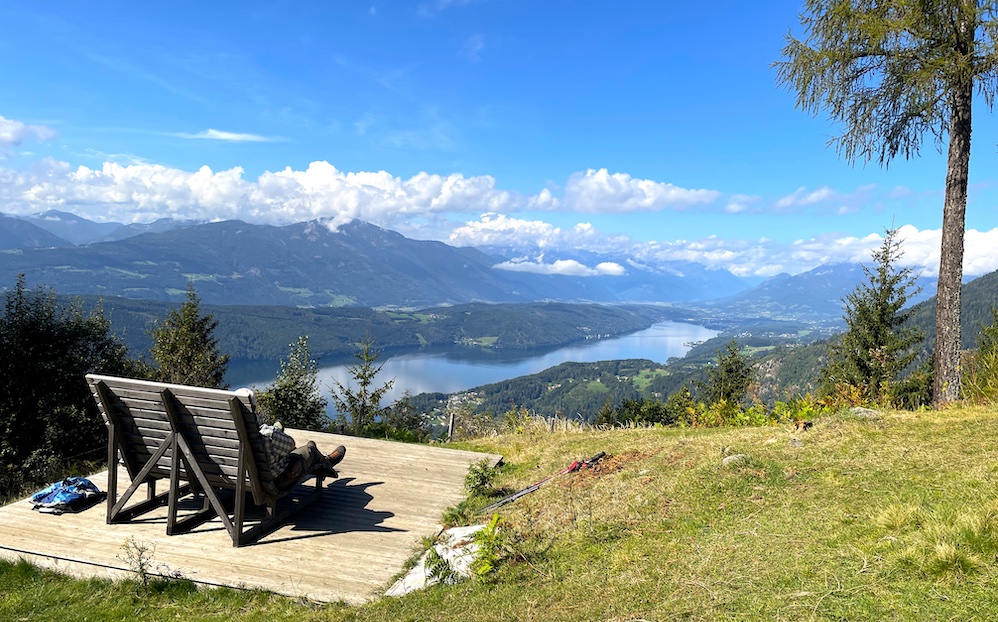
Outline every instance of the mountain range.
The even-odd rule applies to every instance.
[[[319,307],[327,306],[416,307],[473,302],[511,303],[550,300],[614,303],[623,302],[677,303],[735,293],[751,285],[728,272],[686,262],[664,262],[655,266],[633,264],[623,276],[580,276],[530,273],[498,269],[504,258],[478,249],[453,247],[440,242],[414,240],[359,220],[334,229],[321,220],[276,227],[231,221],[209,223],[159,222],[140,228],[95,223],[63,212],[47,212],[31,218],[4,217],[0,222],[0,230],[7,242],[0,254],[0,284],[13,283],[18,274],[26,274],[29,284],[43,284],[61,293],[88,294],[171,301],[181,300],[191,282],[204,302],[212,304],[252,304]]]
[[[780,274],[770,278],[753,288],[725,297],[703,303],[702,307],[740,316],[763,317],[782,320],[796,320],[804,318],[815,320],[841,320],[843,312],[842,299],[859,284],[867,282],[867,276],[862,265],[850,263],[826,264],[796,275]],[[908,306],[927,300],[936,293],[936,278],[918,277],[914,280],[917,291],[909,292]]]
[[[864,279],[860,266],[851,263],[823,266],[799,275],[781,274],[761,283],[691,262],[668,261],[651,264],[633,257],[577,251],[544,257],[547,261],[572,260],[587,266],[610,262],[626,267],[623,275],[576,276],[565,274],[539,274],[501,269],[515,254],[511,249],[454,247],[441,242],[418,240],[357,220],[334,229],[324,220],[280,226],[260,225],[237,221],[205,222],[162,220],[146,224],[97,223],[66,212],[54,210],[28,217],[0,216],[0,287],[12,285],[19,274],[25,274],[29,284],[54,288],[59,294],[87,294],[172,302],[182,300],[192,283],[204,303],[220,305],[244,304],[308,307],[351,306],[416,308],[473,302],[516,303],[543,301],[680,304],[727,315],[838,321],[841,317],[841,298]]]
[[[163,218],[149,223],[138,223],[126,224],[115,222],[94,222],[71,213],[57,210],[49,210],[38,214],[23,216],[0,216],[0,249],[29,248],[82,245],[98,242],[122,240],[142,233],[167,231],[181,227],[201,224],[200,221]],[[16,227],[21,232],[36,231],[32,234],[23,233],[18,237],[4,234]]]

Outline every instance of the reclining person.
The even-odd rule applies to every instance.
[[[307,475],[337,478],[338,474],[334,467],[344,458],[346,450],[341,444],[328,454],[323,454],[311,440],[303,447],[297,448],[294,439],[284,432],[283,426],[279,421],[271,425],[260,425],[260,432],[264,440],[264,448],[268,458],[273,479],[273,484],[283,493],[292,488]]]

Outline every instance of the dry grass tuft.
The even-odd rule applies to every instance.
[[[894,503],[889,505],[874,516],[874,522],[885,529],[894,533],[920,527],[923,523],[926,517],[926,513],[922,507],[912,504],[902,504]]]

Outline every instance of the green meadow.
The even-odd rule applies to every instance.
[[[874,620],[984,620],[998,609],[998,428],[992,407],[956,407],[936,412],[843,412],[818,418],[807,431],[788,426],[698,429],[657,428],[548,432],[540,428],[461,443],[456,446],[504,454],[507,464],[443,517],[450,524],[488,521],[475,511],[493,499],[557,472],[575,460],[604,450],[608,456],[594,467],[554,478],[548,485],[499,509],[499,526],[488,546],[494,568],[454,584],[438,585],[401,598],[379,598],[362,607],[312,603],[265,593],[204,588],[181,579],[143,583],[74,580],[21,564],[0,565],[0,619],[19,620],[370,620]]]

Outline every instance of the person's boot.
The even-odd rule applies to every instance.
[[[345,447],[341,445],[336,448],[330,453],[326,456],[330,467],[333,467],[343,460],[345,456],[346,451]]]
[[[317,460],[311,471],[314,475],[325,477],[338,478],[338,473],[333,467],[340,462],[344,458],[346,450],[344,446],[339,446],[334,451],[329,454],[322,456],[323,460]]]

